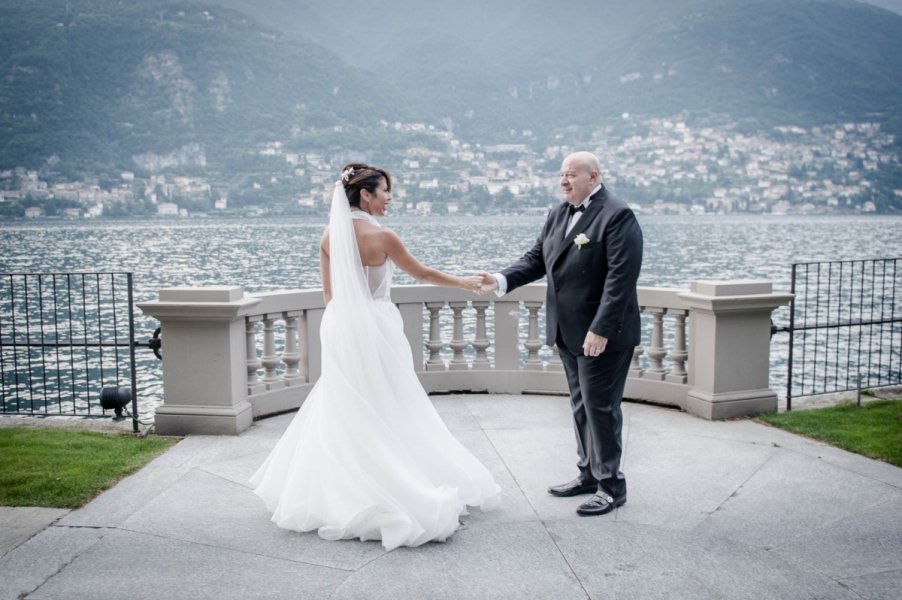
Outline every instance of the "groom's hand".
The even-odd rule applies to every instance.
[[[476,275],[480,277],[482,282],[482,286],[480,290],[481,293],[487,293],[496,291],[498,287],[497,281],[494,276],[487,272],[477,272]]]
[[[607,338],[596,334],[591,331],[588,331],[583,345],[583,351],[585,356],[594,357],[599,355],[604,352],[608,340]]]

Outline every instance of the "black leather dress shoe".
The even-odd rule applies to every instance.
[[[581,478],[577,478],[567,483],[554,486],[548,488],[548,493],[555,496],[562,497],[568,497],[596,492],[599,485],[595,482],[584,482]]]
[[[609,495],[605,492],[599,491],[591,498],[579,506],[576,511],[579,516],[589,516],[602,515],[610,512],[615,508],[622,506],[626,501],[626,494],[615,498]]]

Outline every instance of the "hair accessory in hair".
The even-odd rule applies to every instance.
[[[353,177],[355,175],[355,171],[353,166],[349,166],[341,172],[341,180],[343,184],[347,185]]]

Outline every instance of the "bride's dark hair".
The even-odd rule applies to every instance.
[[[349,163],[342,168],[341,173],[341,180],[350,205],[356,207],[360,207],[360,192],[363,188],[374,194],[379,184],[381,179],[385,179],[387,185],[388,191],[391,191],[392,182],[389,173],[385,170],[370,166],[364,163]]]

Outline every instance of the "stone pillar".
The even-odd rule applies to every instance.
[[[398,308],[402,317],[405,335],[411,348],[411,352],[414,370],[418,372],[425,370],[423,312],[423,306],[422,302],[398,303]]]
[[[252,408],[247,399],[246,317],[261,300],[244,297],[243,287],[213,286],[200,288],[186,287],[161,289],[158,300],[138,304],[139,309],[160,321],[164,341],[162,349],[163,365],[164,402],[155,412],[155,431],[162,435],[208,434],[238,434],[252,423]]]
[[[487,357],[487,350],[490,344],[487,335],[486,312],[490,305],[489,301],[473,301],[472,304],[476,312],[476,330],[473,344],[475,351],[475,357],[473,363],[474,369],[483,368],[489,368],[490,364]]]
[[[519,371],[519,302],[513,301],[496,300],[494,304],[495,308],[494,315],[494,347],[495,351],[494,362],[495,371]]]
[[[769,387],[770,319],[773,310],[790,302],[792,295],[787,293],[773,293],[771,281],[696,281],[691,283],[690,291],[677,294],[689,309],[690,335],[689,339],[690,389],[687,395],[686,411],[708,419],[723,419],[775,411],[777,407],[777,395]]]

